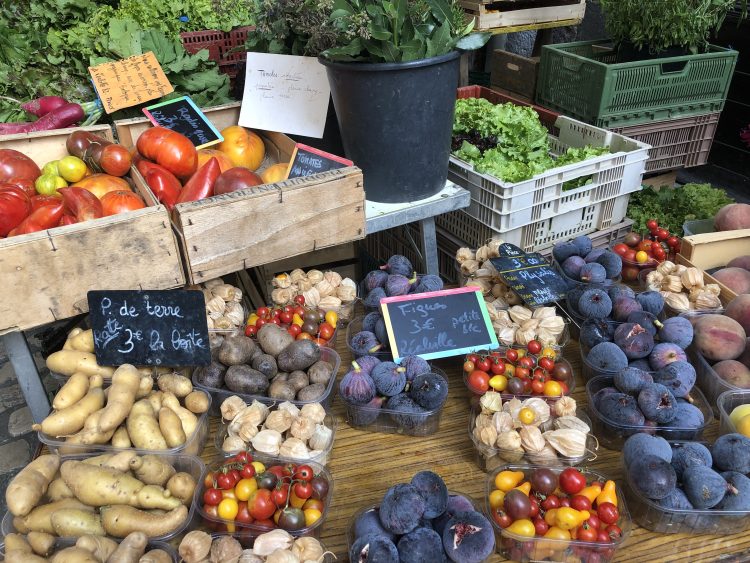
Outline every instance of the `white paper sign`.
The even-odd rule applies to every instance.
[[[250,128],[280,132],[318,138],[322,138],[326,119],[330,94],[330,90],[325,69],[315,57],[308,57],[248,52],[247,57],[246,77],[239,121],[239,125]]]

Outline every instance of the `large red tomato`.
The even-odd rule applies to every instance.
[[[119,177],[113,176],[106,174],[94,174],[86,177],[73,185],[73,186],[82,188],[89,191],[101,200],[105,194],[112,191],[125,190],[130,191],[130,186],[127,181]]]
[[[214,187],[214,194],[219,195],[248,188],[249,187],[260,185],[264,183],[260,176],[246,168],[240,167],[236,167],[228,170],[220,175],[216,181]]]
[[[154,127],[147,130],[138,138],[136,146],[139,153],[144,157],[162,166],[179,178],[186,179],[196,172],[198,161],[198,156],[195,147],[189,139],[181,134],[162,127]]]
[[[14,177],[6,181],[5,184],[13,185],[24,190],[30,198],[31,198],[37,195],[37,192],[34,185],[34,180],[28,178]]]
[[[41,175],[41,171],[35,162],[21,152],[11,149],[0,149],[0,183],[4,183],[13,178],[17,178],[28,179],[33,181]]]
[[[101,200],[104,216],[110,216],[120,213],[144,208],[145,204],[139,195],[129,190],[117,190],[105,194]]]
[[[24,190],[15,186],[0,184],[0,237],[5,237],[27,217],[31,211],[31,204],[30,199]]]
[[[259,489],[253,492],[247,502],[249,514],[256,520],[261,520],[268,519],[272,517],[277,508],[272,498],[271,491],[266,489]]]

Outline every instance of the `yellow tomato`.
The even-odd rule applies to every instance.
[[[555,526],[551,526],[545,534],[544,537],[554,539],[566,540],[570,540],[571,538],[569,531],[560,528]]]
[[[250,497],[258,488],[256,480],[253,478],[244,478],[239,481],[235,486],[235,494],[238,500],[243,501],[247,501]]]
[[[533,423],[536,417],[534,410],[528,407],[525,407],[519,410],[518,417],[519,421],[524,424],[529,425]]]
[[[42,195],[60,195],[56,189],[67,186],[67,182],[59,176],[48,174],[44,174],[35,179],[35,188],[37,192]]]
[[[328,311],[325,315],[325,321],[335,328],[337,325],[338,318],[338,314],[334,311]]]
[[[531,489],[531,485],[529,481],[525,481],[525,482],[518,486],[514,488],[514,490],[518,490],[522,492],[526,495],[528,496],[530,493]]]
[[[558,381],[553,380],[549,380],[545,382],[543,392],[545,396],[552,397],[557,397],[562,395],[562,387]]]
[[[533,523],[530,519],[518,519],[505,529],[507,531],[514,534],[524,537],[534,537],[536,534],[535,527]]]
[[[305,519],[305,525],[309,527],[319,520],[322,516],[322,512],[316,509],[310,508],[303,511]]]
[[[513,377],[515,372],[515,366],[509,363],[506,363],[505,368],[505,373],[506,377]]]
[[[589,518],[590,514],[588,511],[579,511],[569,507],[561,507],[557,509],[555,517],[555,525],[564,530],[569,530],[582,524],[585,520]]]
[[[259,168],[265,156],[265,146],[262,139],[254,132],[237,125],[238,126],[231,126],[221,131],[224,141],[215,147],[220,151],[228,156],[234,166],[248,168],[253,171]]]
[[[527,355],[527,351],[528,350],[519,348],[519,349],[516,350],[519,359]]]
[[[42,175],[49,174],[49,175],[58,176],[60,175],[58,168],[58,160],[54,160],[47,163],[41,168]]]
[[[297,324],[297,325],[301,326],[304,324],[304,320],[302,318],[299,314],[295,313],[293,316],[293,321],[292,319],[293,324]]]
[[[256,475],[258,475],[262,473],[266,470],[265,466],[262,462],[258,461],[254,461],[253,460],[252,465],[255,469],[256,473]]]
[[[247,322],[247,326],[255,326],[256,323],[259,318],[257,314],[253,313],[248,317]]]
[[[236,499],[226,498],[219,503],[217,510],[219,517],[225,520],[234,520],[238,513],[239,508]]]
[[[279,182],[286,179],[287,175],[288,163],[278,163],[271,166],[266,169],[261,173],[261,177],[264,183],[274,183]]]
[[[292,487],[289,494],[289,503],[292,507],[297,508],[302,508],[307,499],[303,499],[297,496],[294,491]]]
[[[86,176],[87,168],[83,160],[75,156],[65,156],[57,162],[57,168],[61,177],[68,182],[77,182],[81,180]]]
[[[524,473],[520,471],[513,471],[505,470],[498,473],[495,478],[494,483],[496,488],[504,492],[510,491],[523,481],[524,477]]]
[[[547,357],[551,359],[555,359],[556,355],[556,353],[554,349],[550,347],[545,347],[542,351],[540,355],[540,356],[545,357]]]
[[[489,498],[489,502],[492,509],[497,509],[502,507],[505,495],[505,493],[497,488],[490,493]]]
[[[635,258],[637,263],[643,263],[647,262],[649,258],[647,253],[644,251],[639,251],[638,253],[637,251]]]
[[[493,376],[489,381],[489,385],[496,391],[500,392],[504,391],[507,387],[508,380],[506,376],[501,374]]]

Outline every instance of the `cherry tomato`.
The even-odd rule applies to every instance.
[[[670,236],[670,234],[668,230],[664,228],[658,228],[656,232],[657,240],[662,241],[667,240]]]
[[[318,333],[319,337],[326,340],[330,340],[334,333],[335,328],[325,321],[324,323],[320,324],[318,328]]]
[[[290,304],[283,306],[283,311],[286,312],[290,313],[293,315],[295,310],[295,306]]]
[[[276,506],[271,497],[271,491],[266,489],[259,489],[254,492],[248,500],[248,509],[251,516],[257,520],[262,520],[271,518],[276,510]]]
[[[305,297],[302,295],[296,295],[294,298],[294,302],[300,305],[300,306],[304,306],[305,304]]]
[[[308,482],[299,482],[295,484],[293,489],[296,496],[301,499],[308,499],[312,496],[313,490],[312,485]]]
[[[654,246],[654,242],[650,240],[644,240],[639,243],[638,248],[637,246],[638,251],[642,251],[648,253],[651,251],[653,246]]]
[[[608,533],[604,530],[598,530],[597,533],[597,537],[596,541],[602,543],[611,543],[612,539]]]
[[[253,519],[249,512],[248,506],[246,501],[239,501],[238,504],[238,512],[235,518],[235,522],[244,523],[252,523]]]
[[[662,261],[666,259],[666,251],[660,246],[654,246],[652,252],[654,258],[658,261]]]
[[[489,358],[483,358],[479,360],[475,363],[475,365],[477,370],[480,370],[486,373],[490,371],[490,362]]]
[[[287,328],[287,332],[295,338],[300,335],[302,331],[300,326],[296,324],[292,324]]]
[[[535,359],[529,356],[525,356],[521,358],[518,361],[517,365],[521,367],[524,367],[530,369],[534,367],[535,363]]]
[[[581,511],[585,510],[590,512],[591,508],[591,504],[590,500],[586,497],[582,495],[574,495],[571,500],[571,508]]]
[[[264,325],[268,322],[268,319],[262,318],[258,318],[255,324],[256,331],[258,330]]]
[[[632,248],[625,253],[622,257],[626,262],[630,262],[631,263],[635,262],[635,257],[637,252],[636,249]]]
[[[209,471],[204,478],[204,487],[208,489],[209,488],[215,488],[216,486],[214,480],[216,476],[214,472],[210,471]]]
[[[257,481],[253,478],[242,478],[235,486],[235,494],[238,500],[243,501],[247,501],[253,492],[255,492],[258,488]]]
[[[307,509],[316,509],[323,512],[325,505],[323,501],[319,499],[311,498],[306,500],[302,508],[306,510]]]
[[[221,491],[215,488],[207,488],[204,492],[203,496],[203,500],[204,504],[214,506],[218,505],[222,501],[222,496]]]
[[[291,324],[293,316],[293,313],[287,312],[285,311],[279,314],[279,319],[281,323],[286,324]]]
[[[678,237],[674,236],[670,236],[666,241],[669,247],[674,248],[675,248],[679,247],[680,243]]]
[[[277,476],[278,479],[287,482],[291,480],[292,471],[288,467],[280,465],[273,465],[267,469],[267,471]]]
[[[489,388],[489,377],[487,373],[479,370],[475,370],[467,377],[467,385],[472,392],[476,394],[484,394]]]
[[[289,484],[285,483],[279,487],[275,488],[272,492],[272,498],[277,507],[281,507],[285,506],[287,502],[290,488]]]
[[[226,498],[237,499],[234,489],[233,487],[232,489],[228,490],[223,490],[221,491],[222,495],[222,498]]]
[[[265,318],[269,317],[270,313],[270,309],[267,307],[263,306],[263,307],[258,308],[256,312],[259,318]]]
[[[617,243],[619,244],[614,245],[613,250],[617,255],[623,256],[627,252],[629,248],[626,244],[622,243]]]
[[[303,318],[306,312],[305,308],[301,305],[297,305],[294,309],[293,313],[300,316],[302,318]]]
[[[273,317],[268,320],[268,323],[274,324],[278,326],[282,325],[281,324],[281,322],[278,317]]]
[[[490,370],[493,375],[499,375],[505,373],[505,365],[504,361],[500,358],[496,357],[492,359],[490,366]]]
[[[303,332],[301,332],[301,333],[297,335],[296,340],[314,340],[314,339],[310,334]]]
[[[549,525],[545,522],[544,518],[540,516],[536,516],[532,521],[534,525],[536,535],[541,536],[547,533],[549,529]]]
[[[598,533],[597,530],[584,524],[577,529],[576,539],[580,541],[591,542],[597,541],[597,537]]]
[[[471,354],[467,356],[467,361],[473,362],[476,366],[476,364],[479,360],[480,359],[478,355],[474,354]]]
[[[518,351],[514,349],[510,349],[506,351],[505,356],[510,362],[516,362],[518,359]]]
[[[553,494],[554,495],[548,495],[546,499],[541,502],[541,508],[545,510],[549,510],[560,507],[560,500],[558,496]]]
[[[547,372],[542,368],[538,367],[533,370],[533,379],[538,379],[542,381],[546,381],[547,379]]]
[[[540,367],[549,373],[551,373],[554,368],[555,364],[554,360],[548,357],[544,356],[538,359],[538,363],[539,367]]]
[[[537,354],[542,350],[542,346],[540,342],[536,340],[532,340],[527,343],[527,349],[529,353],[533,354]]]
[[[601,521],[607,524],[616,524],[619,518],[619,512],[617,508],[614,504],[607,502],[597,505],[597,514]]]
[[[511,525],[513,521],[504,511],[498,509],[492,511],[492,517],[499,527],[506,528]]]
[[[599,518],[594,511],[590,512],[590,517],[586,521],[590,526],[596,529],[602,528],[602,524]]]
[[[250,463],[246,463],[240,471],[241,477],[244,479],[253,478],[256,473],[255,467]]]
[[[223,498],[219,504],[217,509],[219,517],[225,520],[233,521],[236,516],[237,516],[239,508],[237,500],[230,498]]]
[[[294,479],[303,481],[307,482],[311,481],[314,476],[314,472],[312,468],[308,465],[299,465],[293,475]]]
[[[560,499],[560,507],[570,507],[570,497],[565,497]]]
[[[515,376],[519,378],[526,379],[528,379],[530,372],[528,368],[519,366],[515,368]]]
[[[254,325],[249,325],[245,327],[245,336],[250,337],[254,337],[257,333],[257,327]]]
[[[545,385],[543,381],[536,379],[532,381],[531,385],[531,389],[532,393],[537,394],[542,394],[544,391],[544,385]]]
[[[228,490],[233,488],[234,484],[233,477],[226,473],[219,473],[216,477],[216,481],[218,489]]]
[[[646,225],[650,232],[655,232],[658,228],[658,222],[654,219],[649,219],[646,224]]]
[[[573,467],[568,467],[559,474],[559,482],[563,491],[570,495],[575,495],[584,489],[586,485],[586,478],[579,470]]]
[[[615,524],[609,524],[605,529],[609,536],[612,540],[616,540],[622,537],[622,531],[620,527]]]
[[[539,515],[540,510],[539,501],[534,495],[529,496],[530,505],[529,518],[534,518]]]
[[[474,362],[468,360],[464,362],[463,367],[464,372],[469,373],[473,372],[475,370],[475,366]]]

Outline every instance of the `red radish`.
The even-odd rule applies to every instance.
[[[86,117],[82,107],[78,104],[72,103],[67,103],[66,105],[59,107],[43,116],[34,122],[21,124],[17,123],[5,124],[0,124],[0,134],[21,133],[28,133],[70,127],[81,121]],[[22,127],[17,126],[22,125]]]
[[[69,103],[67,100],[57,96],[45,96],[26,103],[21,104],[22,109],[28,113],[38,117],[41,117]]]

